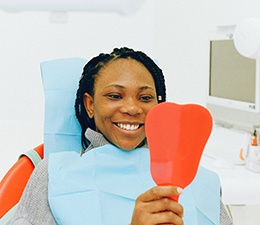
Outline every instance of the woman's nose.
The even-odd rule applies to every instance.
[[[121,112],[124,113],[128,113],[126,114],[133,115],[140,114],[142,113],[142,109],[138,101],[132,100],[133,99],[128,99],[130,100],[125,101],[121,108]]]

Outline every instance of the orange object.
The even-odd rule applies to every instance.
[[[239,157],[241,160],[245,160],[244,156],[243,155],[243,148],[241,148],[239,153]]]
[[[251,145],[253,146],[257,146],[258,142],[257,144],[257,134],[255,129],[251,139]]]
[[[7,212],[15,205],[19,202],[20,199],[24,189],[34,168],[34,166],[30,159],[26,157],[21,157],[10,169],[3,178],[0,184],[0,218],[2,218],[5,214]],[[34,149],[37,151],[41,158],[43,158],[43,155],[44,145],[42,144],[38,146]]]
[[[201,106],[193,104],[180,105],[168,102],[159,104],[150,110],[146,118],[145,126],[147,139],[150,150],[151,164],[151,173],[154,180],[158,185],[172,185],[183,188],[192,182],[197,172],[201,156],[212,129],[212,118],[208,110]],[[174,197],[169,197],[173,199],[173,200],[178,201],[178,197]]]

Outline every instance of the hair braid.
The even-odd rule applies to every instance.
[[[98,75],[100,69],[102,68],[110,62],[119,58],[131,58],[141,63],[146,67],[153,77],[156,89],[157,97],[159,103],[166,101],[166,90],[164,77],[161,69],[155,64],[153,60],[144,53],[140,51],[136,51],[135,50],[124,47],[122,48],[115,48],[110,54],[106,54],[102,53],[97,56],[93,58],[87,63],[83,69],[83,72],[79,82],[79,87],[77,91],[75,104],[75,108],[76,116],[81,126],[82,130],[82,146],[85,150],[89,145],[88,141],[85,137],[84,133],[88,127],[94,130],[96,129],[94,119],[90,118],[89,117],[85,109],[84,102],[84,94],[87,93],[93,96],[94,92],[94,86],[95,80]]]

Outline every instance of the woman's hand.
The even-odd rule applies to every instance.
[[[147,225],[166,224],[183,225],[184,223],[182,219],[183,215],[183,207],[177,202],[176,202],[166,196],[178,196],[182,193],[182,189],[172,186],[155,186],[149,190],[139,196],[136,200],[134,211],[132,217],[131,225]]]

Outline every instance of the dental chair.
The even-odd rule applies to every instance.
[[[20,156],[18,161],[11,167],[2,180],[0,184],[0,225],[5,225],[9,223],[14,214],[25,187],[34,168],[43,157],[48,157],[49,153],[60,151],[81,151],[81,129],[75,115],[74,104],[76,96],[76,91],[78,87],[78,82],[84,66],[86,63],[86,59],[76,58],[63,58],[65,59],[60,59],[43,62],[40,64],[45,98],[44,136],[44,144],[42,144]]]
[[[13,165],[5,175],[2,180],[0,184],[0,219],[7,213],[10,215],[12,215],[21,196],[29,178],[34,168],[37,164],[43,157],[43,153],[44,145],[42,144],[33,149],[28,151],[20,156],[18,161]]]

